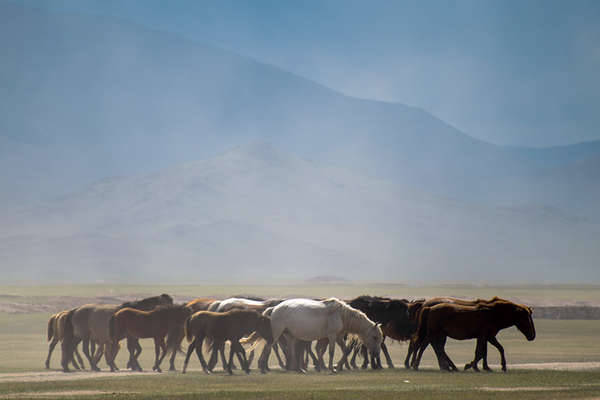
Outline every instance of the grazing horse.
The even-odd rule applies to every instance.
[[[430,342],[435,351],[441,369],[451,370],[456,368],[445,351],[444,347],[447,336],[458,340],[473,339],[478,339],[478,343],[474,361],[466,366],[465,369],[476,364],[484,356],[484,347],[488,341],[498,348],[501,356],[502,371],[506,371],[506,362],[504,350],[496,338],[497,333],[501,330],[515,325],[529,341],[534,340],[536,335],[531,308],[505,300],[500,299],[486,304],[482,303],[472,306],[468,306],[450,303],[441,303],[431,307],[426,307],[422,309],[419,320],[417,343]],[[422,353],[420,351],[414,366],[418,367]]]
[[[164,339],[168,335],[180,337],[183,330],[183,325],[187,317],[192,314],[191,310],[184,305],[166,305],[164,306],[159,306],[150,311],[143,311],[132,308],[124,308],[116,312],[109,320],[109,334],[112,341],[116,344],[125,337],[138,339],[145,338],[153,338],[155,345],[155,363],[153,367],[154,371],[161,372],[160,365],[168,351],[177,351],[178,347],[168,349]],[[133,354],[137,365],[137,356],[140,354]]]
[[[413,331],[415,333],[421,309],[425,307],[431,307],[443,303],[448,303],[469,306],[474,306],[480,304],[489,304],[499,300],[505,300],[495,296],[489,300],[483,299],[478,299],[470,300],[451,297],[437,297],[422,301],[421,301],[416,313],[411,313],[411,319],[414,323],[415,330]],[[416,359],[418,357],[420,358],[429,344],[427,342],[419,344],[420,348],[417,348],[417,340],[411,340],[405,361],[405,368],[410,368],[409,361],[412,355],[412,366],[415,367]],[[491,371],[487,363],[487,348],[486,343],[481,344],[478,339],[477,346],[482,346],[485,350],[483,360],[483,368],[488,371]],[[456,369],[456,367],[451,360],[448,360],[452,369]],[[478,371],[477,364],[473,364],[473,368]],[[418,356],[419,352],[421,355]]]
[[[285,330],[289,333],[288,350],[293,365],[300,371],[299,363],[296,363],[295,352],[296,348],[295,344],[296,340],[310,341],[328,338],[329,342],[329,370],[334,373],[333,360],[336,342],[343,348],[343,355],[342,364],[347,354],[343,337],[348,333],[357,333],[374,357],[379,353],[382,340],[382,333],[380,327],[369,319],[364,313],[349,306],[345,303],[335,298],[320,301],[307,299],[292,299],[286,300],[274,307],[271,317],[271,321],[273,336],[273,342],[278,340]],[[271,344],[267,344],[261,355],[259,364],[264,373],[264,364],[270,354]]]
[[[214,302],[209,306],[208,311],[217,312],[226,312],[235,309],[254,310],[262,314],[267,308],[276,306],[284,300],[278,299],[267,299],[267,300],[256,297],[249,298],[235,297],[234,297],[223,300]],[[214,346],[208,364],[208,368],[211,372],[217,363],[219,348],[215,347]],[[249,354],[248,359],[248,364],[250,364],[254,357],[254,349],[252,349]],[[232,365],[233,369],[236,366]]]
[[[67,309],[51,316],[48,322],[47,331],[47,340],[50,341],[48,353],[45,363],[46,370],[50,368],[50,363],[51,355],[57,343],[63,340],[64,336],[66,319],[68,313]],[[75,369],[85,369],[83,359],[75,346],[74,351],[74,355],[77,357],[78,363],[73,357],[70,361],[73,365]]]
[[[97,364],[105,351],[106,353],[106,360],[112,371],[119,369],[114,362],[119,347],[113,345],[108,331],[110,319],[115,312],[123,308],[128,307],[135,308],[141,310],[150,310],[159,305],[164,305],[173,304],[172,297],[166,294],[159,295],[135,301],[127,302],[117,305],[87,304],[70,311],[67,316],[67,326],[65,339],[68,335],[70,340],[64,340],[63,344],[67,343],[68,354],[72,354],[74,348],[79,341],[84,341],[83,350],[90,363],[91,370],[99,371]],[[99,345],[98,352],[92,356],[89,351],[85,342],[96,341]],[[135,340],[128,344],[128,348],[133,348],[140,349],[139,343]],[[63,370],[68,372],[68,367],[63,358]],[[135,360],[130,360],[131,364]]]
[[[248,373],[250,373],[245,352],[239,341],[243,337],[256,332],[270,344],[272,340],[271,319],[253,310],[246,310],[234,309],[223,313],[207,311],[200,311],[195,313],[186,320],[184,326],[184,331],[186,338],[190,343],[181,373],[185,373],[191,354],[195,350],[204,371],[210,373],[202,354],[202,345],[205,338],[210,347],[219,349],[224,369],[230,374],[232,374],[231,366],[234,352],[241,355],[243,369]],[[231,345],[229,358],[229,362],[226,362],[223,345],[225,341],[230,341]]]
[[[411,327],[409,316],[409,301],[404,299],[400,300],[383,297],[363,295],[347,302],[350,306],[365,313],[368,318],[374,322],[382,324],[383,338],[381,345],[387,364],[389,368],[394,368],[394,366],[384,341],[386,336],[390,336],[397,340],[409,340],[414,331]],[[364,361],[362,368],[366,368],[368,361],[368,357],[366,354],[366,348],[362,346]],[[359,348],[357,346],[351,361],[352,368],[357,368],[355,360]],[[372,369],[381,367],[380,360],[372,360]]]

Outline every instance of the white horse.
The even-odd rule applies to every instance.
[[[349,306],[345,303],[335,298],[321,301],[306,299],[292,299],[286,300],[274,307],[271,316],[271,323],[273,335],[273,343],[277,342],[280,336],[286,331],[292,337],[288,346],[292,361],[292,365],[296,365],[295,360],[295,340],[313,341],[325,338],[329,339],[329,370],[334,373],[333,362],[336,341],[343,350],[343,357],[347,357],[344,336],[349,333],[357,334],[362,341],[372,354],[379,355],[380,347],[383,337],[380,326],[371,321],[364,313]],[[271,346],[266,346],[260,358],[259,363],[262,372],[270,354]]]

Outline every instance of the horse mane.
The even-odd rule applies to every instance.
[[[339,311],[344,325],[344,330],[354,333],[362,332],[367,327],[376,326],[376,324],[369,319],[365,313],[336,298],[330,298],[322,301],[332,312]]]
[[[231,298],[239,298],[251,300],[258,301],[265,301],[265,299],[261,297],[250,295],[233,295],[235,296],[231,296]]]
[[[119,308],[123,308],[127,307],[134,308],[141,308],[163,304],[173,304],[173,300],[171,296],[167,294],[160,294],[162,295],[149,297],[144,299],[125,302],[120,305]]]

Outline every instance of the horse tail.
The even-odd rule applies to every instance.
[[[192,319],[191,315],[190,317],[186,318],[186,319],[184,323],[184,338],[185,336],[188,342],[192,342],[194,337],[190,324]]]
[[[246,351],[251,351],[255,349],[262,338],[255,330],[250,336],[242,338],[239,342],[242,344],[250,344],[250,348]]]
[[[53,338],[55,334],[54,325],[55,325],[54,322],[56,320],[57,316],[57,314],[53,314],[48,321],[47,330],[47,341],[49,341]]]
[[[167,349],[165,354],[168,354],[174,352],[184,353],[181,347],[181,343],[185,335],[184,331],[182,336],[182,331],[178,329],[177,331],[173,331],[173,330],[168,333],[167,340]]]
[[[419,344],[424,341],[427,335],[428,314],[429,314],[430,307],[423,307],[419,315],[419,320],[415,340],[416,343]]]

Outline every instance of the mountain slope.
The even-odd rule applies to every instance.
[[[15,213],[4,214],[0,220],[3,227],[0,246],[4,264],[11,266],[6,279],[18,280],[30,275],[47,279],[58,278],[61,270],[70,280],[225,281],[293,281],[323,274],[344,276],[350,280],[511,282],[534,281],[597,281],[600,277],[594,263],[600,255],[597,245],[600,229],[597,225],[548,213],[537,213],[530,210],[484,207],[431,196],[390,182],[375,180],[346,170],[330,168],[279,151],[266,144],[255,143],[236,148],[217,157],[181,165],[149,174],[100,181],[80,193]]]
[[[211,156],[235,145],[258,139],[300,156],[423,189],[429,192],[467,200],[514,205],[530,200],[528,196],[510,189],[514,186],[523,187],[549,169],[555,169],[600,152],[600,142],[543,150],[502,147],[476,140],[421,110],[402,105],[351,98],[279,69],[167,33],[148,29],[117,19],[77,15],[50,14],[3,3],[0,7],[0,50],[4,60],[0,65],[0,83],[5,90],[0,111],[0,169],[10,172],[0,175],[0,202],[14,203],[73,192],[84,183],[107,177],[158,170],[174,164]],[[546,193],[544,197],[552,206],[554,193]],[[573,199],[584,194],[572,193]]]

